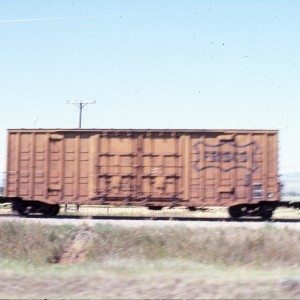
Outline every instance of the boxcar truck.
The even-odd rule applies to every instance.
[[[144,206],[157,211],[164,207],[185,207],[192,211],[205,207],[227,207],[231,217],[236,218],[247,215],[270,218],[280,199],[280,186],[278,178],[278,132],[274,130],[182,130],[105,129],[8,129],[6,184],[4,200],[11,201],[13,210],[22,216],[37,213],[48,216],[52,216],[58,213],[61,204],[89,205]]]

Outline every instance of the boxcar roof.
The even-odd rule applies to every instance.
[[[126,133],[130,132],[135,133],[145,133],[149,132],[154,133],[164,133],[162,132],[169,133],[208,133],[236,133],[240,132],[247,133],[277,133],[278,130],[271,129],[273,130],[267,129],[130,129],[132,128],[126,129],[120,129],[116,128],[106,129],[79,129],[73,128],[75,129],[55,128],[49,128],[29,129],[22,128],[18,129],[8,129],[9,132],[52,132],[50,133],[57,132],[65,133],[70,132],[89,132],[93,133],[102,132],[122,132]]]

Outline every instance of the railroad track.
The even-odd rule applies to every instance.
[[[15,216],[10,213],[2,213],[0,216],[0,223],[4,221],[27,223],[34,223],[55,225],[70,224],[77,226],[79,226],[83,224],[91,226],[98,224],[105,224],[118,226],[131,227],[156,226],[182,226],[194,228],[209,227],[245,227],[254,229],[269,226],[280,228],[288,228],[296,230],[300,230],[300,219],[290,218],[275,218],[268,221],[263,221],[257,218],[247,218],[235,220],[230,218],[216,217],[203,217],[199,218],[193,217],[166,217],[124,216],[76,216],[64,215],[62,214],[55,217],[49,218],[34,216],[22,218]]]

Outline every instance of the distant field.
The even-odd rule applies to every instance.
[[[282,200],[285,201],[299,202],[300,200],[300,196],[284,196]]]

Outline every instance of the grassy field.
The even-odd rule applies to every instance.
[[[258,230],[243,228],[211,228],[193,229],[182,226],[174,227],[147,227],[131,228],[108,225],[85,226],[79,227],[66,225],[56,226],[37,224],[18,224],[6,221],[1,223],[0,232],[0,298],[137,298],[232,298],[298,298],[300,294],[300,232],[288,229],[276,229],[267,225]]]

